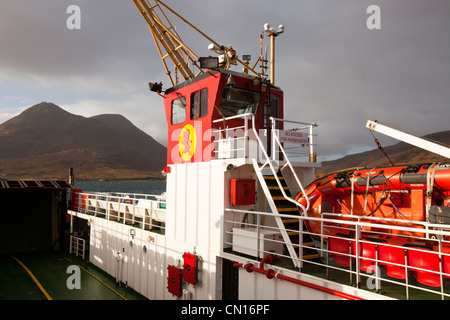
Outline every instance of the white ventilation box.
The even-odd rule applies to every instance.
[[[245,254],[252,256],[257,257],[257,251],[259,248],[259,256],[264,257],[271,253],[283,254],[283,246],[282,237],[280,233],[272,230],[262,229],[262,227],[259,231],[259,247],[258,249],[257,232],[257,228],[233,228],[233,251]]]

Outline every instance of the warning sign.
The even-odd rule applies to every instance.
[[[291,131],[279,130],[279,139],[281,143],[286,143],[301,144],[308,145],[309,143],[308,134],[296,131]]]

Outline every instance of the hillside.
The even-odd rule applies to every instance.
[[[19,179],[66,179],[70,168],[74,169],[76,179],[90,180],[135,179],[161,179],[161,171],[166,162],[166,148],[142,131],[121,115],[105,114],[88,118],[70,113],[51,103],[44,102],[29,108],[19,115],[0,125],[0,178]],[[390,165],[388,161],[381,151],[376,148],[366,152],[348,155],[336,160],[323,162],[317,173],[322,174],[354,167],[366,167],[371,168]],[[430,162],[448,162],[449,160],[408,144],[402,142],[383,148],[395,164],[414,164]],[[450,131],[443,131],[424,136],[428,139],[450,145]]]
[[[166,148],[142,131],[121,115],[106,114],[88,118],[70,113],[51,103],[44,102],[29,108],[19,115],[0,125],[0,177],[14,179],[20,178],[25,179],[34,178],[45,179],[64,178],[68,177],[69,168],[73,168],[76,179],[142,179],[161,178],[160,172],[166,163]]]
[[[348,155],[342,158],[331,161],[324,161],[321,168],[316,172],[319,174],[323,174],[349,168],[362,167],[372,168],[391,165],[388,160],[379,149],[375,149],[366,152]],[[395,165],[410,164],[416,164],[434,162],[450,162],[450,159],[440,156],[422,149],[403,142],[400,142],[394,145],[383,147],[384,150],[391,160]],[[436,142],[439,142],[446,145],[450,145],[450,131],[443,131],[424,136],[423,138]]]

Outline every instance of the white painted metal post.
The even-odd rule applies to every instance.
[[[300,272],[303,267],[303,261],[304,251],[303,244],[304,246],[303,231],[303,222],[304,224],[303,218],[301,215],[299,218],[299,261],[300,259],[299,264]]]
[[[274,135],[276,134],[275,129],[275,119],[272,117],[270,118],[271,122],[271,132],[270,136],[272,141],[271,142],[271,155],[272,161],[274,161],[276,160],[275,151],[275,139]]]
[[[315,161],[314,144],[315,142],[313,136],[313,125],[310,125],[309,140],[310,149],[309,162],[317,162]]]

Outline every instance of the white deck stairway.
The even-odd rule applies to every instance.
[[[302,260],[316,258],[320,255],[316,253],[311,253],[311,250],[305,251],[304,248],[313,246],[312,240],[308,236],[305,238],[302,232],[303,226],[299,219],[287,219],[282,217],[281,214],[298,215],[306,215],[309,205],[309,200],[306,208],[295,200],[289,189],[282,172],[286,171],[291,174],[298,188],[305,194],[304,188],[297,175],[291,162],[280,141],[276,131],[275,119],[271,117],[272,125],[272,151],[270,156],[256,131],[253,116],[252,121],[252,125],[262,156],[264,163],[260,164],[255,158],[251,160],[255,171],[269,206],[273,214],[278,227],[280,231],[289,254],[295,267],[302,267]],[[277,160],[277,153],[279,153],[283,160]]]

